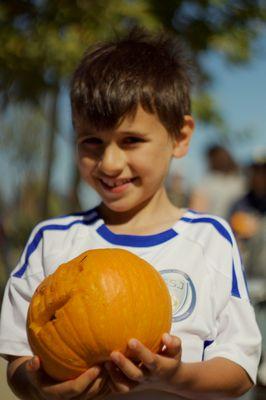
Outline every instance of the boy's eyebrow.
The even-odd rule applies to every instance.
[[[119,132],[125,135],[131,135],[146,136],[148,135],[148,132],[141,131],[135,130],[124,130]]]
[[[94,135],[98,133],[96,132],[89,131],[83,130],[77,130],[77,136],[80,137],[94,136]]]

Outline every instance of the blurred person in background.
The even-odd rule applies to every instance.
[[[199,184],[192,191],[190,198],[189,206],[196,211],[207,213],[214,214],[223,218],[228,219],[228,215],[233,203],[245,193],[245,180],[238,165],[229,151],[225,147],[218,145],[213,145],[207,149],[206,156],[208,167],[208,171]]]
[[[233,204],[230,215],[230,223],[240,244],[245,263],[247,269],[247,273],[250,278],[262,278],[266,279],[266,198],[266,155],[264,158],[256,160],[249,166],[247,171],[248,185],[246,193],[242,196]]]

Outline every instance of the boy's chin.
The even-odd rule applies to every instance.
[[[102,202],[102,205],[101,205],[104,210],[108,210],[109,212],[118,213],[125,213],[130,212],[132,208],[128,205],[120,204],[116,203]]]
[[[112,202],[108,202],[102,201],[101,208],[107,212],[112,213],[122,214],[129,215],[135,215],[133,214],[139,211],[146,206],[149,201],[150,200],[147,200],[142,202],[136,203],[130,203],[123,201]]]

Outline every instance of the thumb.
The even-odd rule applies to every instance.
[[[175,358],[179,358],[181,355],[181,341],[178,337],[165,333],[162,338],[163,344],[164,344],[164,348],[162,354],[167,357]]]

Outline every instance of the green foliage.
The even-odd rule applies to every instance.
[[[199,85],[206,84],[212,79],[211,74],[205,70],[202,55],[211,50],[221,52],[229,62],[238,63],[248,62],[253,53],[252,44],[265,26],[266,18],[266,7],[265,2],[254,0],[109,0],[79,0],[75,1],[65,0],[56,1],[48,0],[10,0],[0,4],[0,43],[0,98],[2,106],[13,100],[39,101],[40,95],[50,89],[58,88],[62,79],[68,79],[85,48],[91,43],[125,31],[133,25],[139,25],[151,29],[166,28],[180,35],[190,50],[197,68]]]
[[[243,59],[242,55],[243,51],[243,40],[239,40],[244,37],[246,41],[244,47],[251,49],[252,41],[260,32],[266,21],[266,6],[265,2],[253,0],[170,0],[162,2],[159,0],[150,0],[151,11],[158,17],[161,16],[164,25],[174,30],[185,39],[189,47],[197,54],[203,52],[208,49],[218,50],[222,50],[225,55],[231,57],[231,50],[227,50],[230,46],[224,46],[220,43],[229,41],[234,47],[236,53]]]
[[[199,120],[206,124],[208,124],[206,123],[212,124],[219,128],[220,130],[224,128],[224,121],[220,114],[218,106],[216,105],[214,100],[210,94],[206,92],[202,92],[198,95],[194,96],[192,103],[192,107],[193,111],[197,116]]]
[[[29,1],[11,0],[0,5],[0,22],[2,27],[0,31],[0,40],[1,44],[0,53],[0,80],[2,99],[2,105],[8,100],[25,99],[29,101],[37,101],[41,93],[52,88],[57,88],[61,80],[70,76],[77,61],[87,46],[96,40],[100,40],[110,36],[115,32],[123,32],[132,24],[144,25],[150,29],[158,27],[158,20],[149,13],[144,0],[133,1],[111,0],[69,1],[65,0],[57,1],[45,0],[41,1]]]

